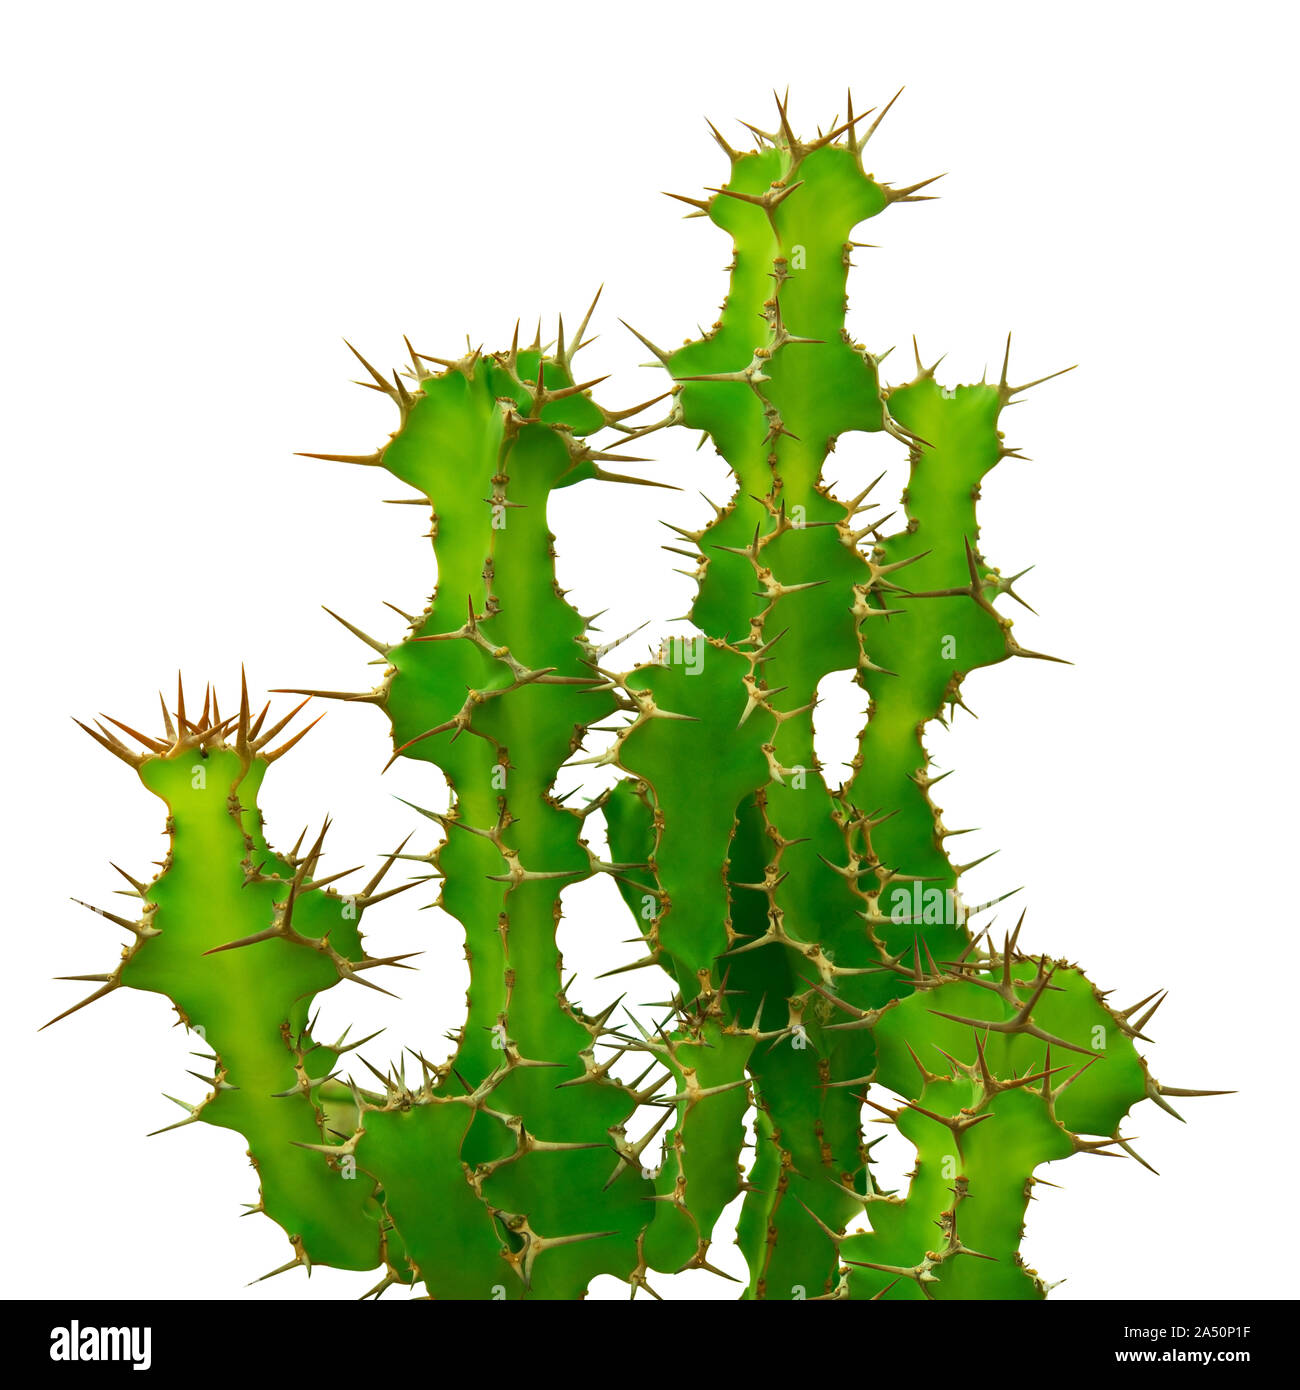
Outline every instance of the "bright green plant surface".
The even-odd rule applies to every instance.
[[[727,300],[712,331],[669,354],[645,340],[671,378],[669,415],[643,427],[598,405],[572,370],[588,321],[569,342],[445,361],[412,354],[407,378],[365,370],[400,410],[399,430],[373,457],[315,455],[389,470],[432,508],[438,591],[394,644],[347,627],[380,655],[385,675],[372,692],[299,692],[380,706],[391,722],[395,756],[435,764],[452,789],[447,811],[412,808],[443,831],[429,853],[398,847],[363,891],[345,895],[314,875],[323,842],[279,856],[266,844],[255,799],[277,734],[247,707],[224,721],[212,701],[192,720],[179,699],[159,738],[89,729],[167,803],[170,855],[152,883],[128,880],[143,901],[132,944],[90,1000],[123,986],[163,992],[204,1042],[211,1093],[185,1116],[244,1134],[261,1183],[260,1209],[286,1230],[296,1264],[372,1270],[442,1299],[578,1299],[604,1273],[652,1293],[650,1272],[713,1267],[709,1244],[724,1209],[743,1191],[738,1230],[751,1298],[1041,1298],[1047,1289],[1018,1253],[1037,1165],[1079,1152],[1132,1152],[1119,1127],[1135,1103],[1181,1093],[1155,1084],[1135,1048],[1153,1003],[1116,1013],[1075,966],[1022,952],[1019,925],[998,944],[972,929],[943,823],[924,742],[925,726],[961,704],[965,676],[1025,651],[996,601],[1019,596],[979,552],[976,510],[982,478],[1005,456],[999,414],[1022,388],[1000,381],[943,389],[929,367],[892,389],[844,325],[853,229],[924,187],[889,188],[865,172],[861,151],[878,123],[852,116],[811,142],[796,139],[778,102],[780,128],[731,161],[726,184],[691,204],[734,241]],[[670,640],[653,663],[618,672],[558,587],[546,506],[554,489],[619,476],[592,435],[611,428],[629,442],[677,424],[702,432],[732,469],[736,494],[701,531],[673,526],[696,568],[695,638]],[[354,1042],[316,1043],[309,1014],[319,992],[405,958],[369,956],[358,932],[361,913],[402,887],[429,882],[464,932],[470,979],[465,1018],[446,1061],[354,1067]],[[568,999],[556,939],[563,889],[600,872],[614,876],[647,945],[625,969],[660,966],[676,990],[670,1004],[587,1013]],[[901,516],[875,517],[870,482],[842,501],[823,480],[836,441],[849,431],[888,432],[910,456]],[[852,671],[870,708],[846,782],[829,784],[815,756],[813,714],[823,680]],[[917,1152],[907,1191],[887,1194],[874,1182],[864,1121],[895,1124]],[[618,765],[628,776],[581,808],[555,795],[560,769],[584,761]],[[379,888],[397,859],[420,866],[409,884]],[[591,848],[589,816],[604,818],[611,858]],[[613,719],[613,745],[590,754],[583,740]]]

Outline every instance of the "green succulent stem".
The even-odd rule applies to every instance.
[[[670,378],[664,417],[605,407],[573,369],[593,311],[571,337],[441,360],[411,351],[408,369],[387,376],[357,354],[371,386],[397,407],[397,429],[373,455],[310,455],[388,471],[430,515],[436,590],[397,639],[376,638],[340,618],[383,668],[373,689],[297,693],[380,708],[391,725],[394,757],[434,768],[450,794],[445,808],[411,806],[417,828],[437,827],[428,848],[403,842],[356,893],[319,871],[324,837],[278,854],[267,841],[257,800],[266,769],[299,739],[248,706],[224,721],[211,694],[195,719],[179,694],[157,737],[117,722],[83,727],[166,803],[169,852],[156,877],[130,882],[139,916],[105,915],[134,938],[78,1009],[124,986],[164,994],[203,1044],[208,1094],[169,1129],[201,1122],[241,1133],[260,1180],[256,1204],[290,1239],[288,1269],[329,1264],[421,1288],[433,1300],[578,1300],[604,1275],[658,1298],[649,1276],[718,1268],[714,1233],[737,1197],[745,1299],[1042,1299],[1049,1287],[1021,1256],[1027,1208],[1042,1166],[1081,1153],[1138,1156],[1122,1127],[1136,1104],[1198,1093],[1159,1086],[1136,1047],[1162,995],[1117,1011],[1074,964],[1020,948],[1020,934],[964,899],[964,878],[982,859],[956,862],[925,740],[932,724],[953,719],[971,673],[1014,657],[1053,660],[1018,643],[1005,607],[1021,595],[981,553],[978,506],[985,477],[1007,456],[1001,413],[1024,388],[1007,379],[944,387],[917,354],[915,376],[894,386],[848,325],[849,272],[860,224],[928,194],[878,181],[863,159],[881,119],[852,114],[801,140],[778,99],[778,128],[728,156],[724,181],[688,204],[732,242],[726,299],[712,329],[670,353],[641,338]],[[620,671],[560,587],[548,511],[558,489],[636,482],[623,451],[668,426],[698,431],[730,468],[735,493],[700,528],[672,525],[697,582],[689,635],[668,637],[648,662]],[[360,935],[360,915],[397,891],[435,883],[431,929],[461,932],[470,975],[464,1015],[443,1061],[410,1047],[381,1069],[359,1051],[372,1040],[316,1040],[314,1001],[340,982],[382,990],[407,955],[371,956]],[[575,1001],[557,938],[567,889],[601,875],[614,880],[641,941],[620,969],[638,989],[590,1013]],[[867,708],[843,777],[818,761],[817,705],[836,673],[851,673]],[[850,433],[888,436],[908,473],[898,509],[882,513],[875,480],[852,477],[836,447]],[[916,1152],[903,1188],[886,1191],[872,1153],[878,1123],[895,1128]],[[583,763],[617,769],[616,784],[586,799],[576,795]],[[398,860],[413,867],[406,883],[383,882]],[[591,929],[626,933],[598,910]]]

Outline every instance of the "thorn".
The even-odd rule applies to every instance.
[[[904,88],[900,87],[898,91],[882,109],[857,143],[857,149],[861,150],[874,134],[889,111],[898,99],[902,95]]]
[[[279,759],[302,739],[325,717],[324,712],[302,730],[277,749],[266,752],[261,755],[268,764]]]
[[[580,324],[574,339],[574,344],[563,364],[567,367],[577,353],[589,340],[584,337],[596,306],[603,291],[603,283],[597,290]]]
[[[738,152],[732,148],[718,130],[711,120],[706,119],[706,123],[709,127],[716,141],[730,160],[735,161],[739,156]]]
[[[114,863],[110,862],[110,866],[130,884],[141,897],[144,897],[148,886],[133,877]]]
[[[144,936],[159,934],[151,929],[146,929],[141,922],[134,922],[104,909],[99,908],[74,897],[70,900],[84,907],[98,915],[129,931],[138,938]]]
[[[163,696],[159,690],[159,697],[165,731],[168,738],[173,742],[176,740],[177,734]]]
[[[645,346],[650,350],[663,366],[667,367],[669,362],[669,354],[662,350],[624,320],[620,318],[619,322],[631,332]]]
[[[946,176],[944,173],[920,181],[912,185],[900,188],[895,188],[888,185],[881,185],[882,190],[888,202],[910,202],[930,200],[931,195],[915,196],[919,190]]]
[[[348,340],[344,339],[345,344],[371,376],[377,388],[386,394],[393,395],[393,389],[387,380]]]
[[[356,455],[295,451],[295,456],[325,461],[334,461],[362,466],[382,466],[382,451],[377,451],[368,455]]]
[[[711,208],[711,201],[702,200],[686,195],[672,193],[664,191],[664,195],[693,207],[699,211],[699,215],[707,215]]]
[[[372,637],[337,614],[326,606],[322,605],[322,609],[326,612],[356,637],[381,655],[387,656],[391,648],[377,639]]]
[[[310,1264],[300,1252],[294,1259],[279,1267],[249,1282],[248,1287],[252,1286],[303,1265],[307,1268],[310,1276]]]
[[[106,983],[73,1006],[61,1012],[42,1026],[38,1031],[42,1031],[83,1008],[84,1008],[118,988],[118,982],[111,976],[83,976],[57,977],[61,979],[70,980],[93,981],[101,978]]]
[[[1120,1147],[1142,1166],[1155,1175],[1159,1176],[1158,1171],[1151,1164],[1141,1157],[1131,1145],[1130,1141],[1122,1139],[1116,1139],[1114,1142],[1118,1143]]]
[[[1161,994],[1144,1014],[1135,1022],[1131,1026],[1136,1034],[1140,1035],[1143,1029],[1153,1016],[1168,996],[1167,991]]]
[[[74,717],[74,722],[102,746],[138,771],[146,757],[131,750],[107,730],[96,723],[95,730]]]
[[[186,1118],[149,1133],[146,1137],[151,1137],[168,1132],[195,1122],[199,1120],[202,1106],[193,1106],[163,1092],[165,1098],[189,1112]]]

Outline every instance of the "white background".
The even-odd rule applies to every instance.
[[[898,183],[949,170],[938,202],[893,208],[871,225],[851,288],[853,330],[904,376],[912,332],[949,381],[977,378],[1015,329],[1014,376],[1082,364],[1008,414],[1008,439],[1038,461],[1003,464],[985,488],[984,551],[1007,571],[1035,562],[1016,635],[1077,664],[1012,663],[968,683],[975,712],[931,747],[945,767],[947,823],[981,825],[971,853],[1001,846],[970,895],[1025,885],[1027,944],[1078,961],[1123,1004],[1166,986],[1151,1062],[1164,1081],[1240,1092],[1185,1104],[1186,1127],[1145,1105],[1129,1125],[1159,1179],[1128,1162],[1075,1157],[1031,1208],[1026,1255],[1066,1298],[1294,1296],[1294,1262],[1283,1253],[1294,1189],[1294,672],[1294,129],[1288,63],[1297,39],[1290,7],[1259,4],[649,4],[645,5],[53,4],[10,8],[3,38],[6,597],[5,1287],[11,1295],[234,1297],[289,1252],[269,1221],[234,1219],[256,1189],[238,1137],[197,1127],[146,1141],[144,1133],[180,1115],[158,1093],[202,1095],[164,1001],[124,991],[39,1036],[35,1028],[76,996],[49,976],[110,968],[119,937],[68,897],[111,905],[112,859],[138,875],[163,848],[161,807],[70,722],[103,711],[152,726],[159,683],[215,680],[232,702],[242,660],[253,684],[362,688],[370,654],[319,610],[322,602],[386,637],[402,626],[380,601],[419,608],[433,581],[421,509],[380,505],[403,490],[377,471],[297,460],[293,450],[367,451],[393,427],[387,402],[354,386],[343,334],[384,367],[399,363],[404,333],[435,355],[507,344],[516,317],[576,316],[605,281],[588,372],[614,372],[601,397],[625,404],[661,389],[616,314],[669,345],[713,320],[729,252],[722,234],[658,195],[719,182],[725,168],[702,117],[742,140],[732,116],[769,124],[772,86],[791,86],[793,121],[805,132],[843,112],[846,83],[866,106],[908,89],[871,144],[867,167]],[[583,486],[555,508],[563,579],[609,633],[684,612],[690,596],[655,517],[692,525],[727,484],[713,453],[661,434],[648,472],[684,485],[681,494]],[[338,708],[272,776],[265,803],[276,842],[332,811],[332,867],[373,860],[411,827],[394,793],[441,805],[432,772],[385,763],[386,723],[373,708]],[[430,1048],[458,1020],[465,979],[455,924],[419,908],[417,891],[369,919],[376,949],[427,951],[399,1006],[359,989],[326,1002],[327,1026],[390,1024],[382,1043]],[[589,1006],[621,990],[589,976],[625,957],[623,911],[604,882],[571,892],[562,936]],[[898,455],[878,438],[842,446],[835,473],[851,491]],[[840,689],[819,720],[829,754],[845,757],[857,707]],[[733,1296],[701,1274],[661,1284],[668,1296]],[[310,1292],[355,1296],[368,1280],[320,1270]],[[308,1293],[298,1271],[247,1291],[255,1299]]]

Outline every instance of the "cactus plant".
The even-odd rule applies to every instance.
[[[918,355],[912,380],[884,386],[881,361],[846,330],[846,287],[855,227],[932,183],[893,187],[867,173],[862,153],[887,110],[854,115],[802,141],[777,100],[778,127],[742,154],[713,131],[730,164],[723,184],[686,203],[733,239],[728,295],[713,329],[671,353],[640,336],[666,374],[666,415],[639,425],[655,401],[610,411],[573,370],[593,311],[572,337],[447,360],[411,353],[406,378],[361,365],[401,416],[390,442],[370,456],[309,455],[388,470],[431,508],[438,590],[393,643],[343,624],[378,655],[384,675],[374,690],[293,692],[380,707],[391,723],[394,756],[434,764],[452,789],[447,811],[411,807],[442,831],[432,850],[398,846],[359,893],[316,876],[324,836],[281,856],[266,844],[256,794],[290,714],[265,732],[242,687],[238,715],[223,719],[212,696],[192,720],[179,693],[157,738],[116,722],[86,729],[167,803],[171,853],[153,881],[128,880],[143,906],[119,965],[83,1004],[123,986],[163,992],[205,1043],[210,1094],[181,1118],[234,1128],[246,1138],[261,1181],[260,1209],[285,1229],[296,1265],[367,1269],[441,1299],[578,1299],[604,1273],[654,1295],[651,1274],[705,1268],[722,1210],[743,1191],[738,1233],[751,1298],[1041,1298],[1048,1288],[1019,1255],[1037,1165],[1081,1152],[1137,1155],[1120,1127],[1134,1104],[1196,1093],[1156,1084],[1136,1048],[1159,997],[1118,1012],[1075,965],[1023,950],[1020,930],[974,930],[942,815],[924,733],[962,705],[967,675],[1013,657],[1054,660],[1020,646],[999,600],[1024,601],[980,551],[976,510],[983,477],[1006,456],[1000,414],[1028,386],[1010,384],[1009,346],[998,381],[944,388]],[[546,505],[554,490],[585,482],[653,483],[604,468],[636,461],[593,438],[608,429],[627,444],[678,426],[701,432],[731,468],[736,493],[701,530],[672,525],[695,569],[694,635],[669,639],[649,662],[620,671],[558,586]],[[313,998],[343,980],[380,989],[370,971],[409,963],[365,951],[360,915],[401,889],[437,881],[437,901],[463,928],[471,975],[466,1014],[447,1060],[373,1067],[345,1037],[328,1046],[314,1040]],[[591,1014],[569,999],[555,940],[564,888],[598,873],[614,878],[646,945],[623,969],[666,971],[674,996],[658,1011],[616,1004]],[[837,440],[850,431],[887,433],[909,457],[901,516],[891,531],[868,482],[842,500],[823,479]],[[813,717],[824,680],[851,671],[869,705],[846,781],[832,786],[816,758]],[[863,1123],[878,1115],[917,1150],[906,1193],[879,1188]],[[622,779],[578,808],[556,793],[561,770],[585,762],[618,767]],[[610,858],[591,848],[588,817],[604,819]],[[381,887],[397,861],[419,866],[408,883]],[[591,753],[586,740],[612,719],[613,744]]]

